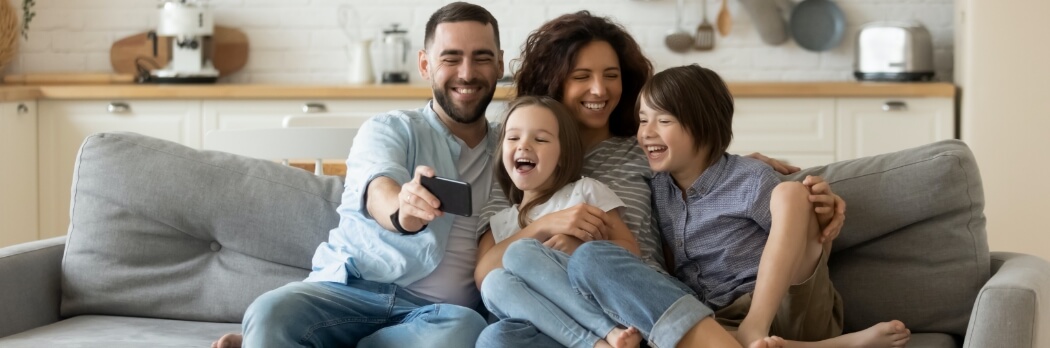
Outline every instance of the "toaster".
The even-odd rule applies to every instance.
[[[858,80],[867,81],[928,81],[934,76],[932,40],[929,31],[920,23],[913,21],[896,22],[883,21],[866,24],[858,31],[855,50],[854,75]]]

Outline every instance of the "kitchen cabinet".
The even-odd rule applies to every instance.
[[[39,150],[40,238],[45,238],[64,235],[68,228],[70,192],[75,158],[84,139],[89,135],[100,132],[129,131],[172,141],[199,148],[201,144],[200,100],[145,100],[123,101],[73,100],[39,100],[39,117],[38,128]]]
[[[758,152],[802,168],[829,163],[835,161],[835,149],[836,121],[835,98],[737,98],[735,102],[735,111],[733,119],[734,137],[728,150],[730,153],[742,155]]]
[[[0,171],[0,243],[2,247],[35,240],[39,238],[38,216],[37,145],[37,109],[35,101],[0,102],[0,157],[5,163]]]
[[[941,140],[956,138],[954,100],[947,98],[837,98],[837,118],[839,123],[836,150],[836,160],[850,159],[897,151]]]

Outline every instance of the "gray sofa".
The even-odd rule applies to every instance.
[[[66,237],[0,248],[0,347],[62,346],[67,347],[205,347],[222,333],[240,330],[239,322],[248,304],[260,293],[306,276],[314,249],[338,220],[335,210],[342,192],[341,178],[312,176],[309,172],[264,161],[215,152],[194,150],[174,143],[128,133],[106,133],[87,137],[77,158],[72,189],[71,223]],[[981,181],[972,153],[959,141],[945,141],[905,151],[807,169],[802,174],[822,174],[848,202],[847,223],[829,262],[833,280],[845,299],[847,331],[857,330],[888,319],[902,319],[915,332],[910,347],[1049,347],[1050,338],[1050,263],[1037,257],[1010,253],[988,253]]]

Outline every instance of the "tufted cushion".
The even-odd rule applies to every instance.
[[[973,155],[963,142],[948,140],[894,153],[836,163],[806,170],[790,177],[797,180],[807,175],[822,175],[847,203],[846,223],[835,245],[829,264],[832,280],[844,299],[847,331],[858,331],[879,322],[894,319],[902,320],[914,332],[941,332],[964,336],[973,304],[980,288],[990,277],[990,259],[985,228],[984,201],[980,176]]]
[[[66,317],[85,314],[96,314],[239,323],[246,308],[260,293],[306,277],[315,248],[339,222],[335,211],[343,188],[340,177],[317,177],[306,171],[266,161],[211,151],[199,151],[171,142],[130,133],[107,133],[88,136],[77,157],[73,182],[69,235],[62,266],[62,291],[61,314]]]

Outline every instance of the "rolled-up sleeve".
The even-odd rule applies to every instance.
[[[371,118],[363,124],[353,142],[353,146],[346,162],[347,170],[343,200],[344,208],[354,211],[358,211],[367,217],[371,218],[366,209],[367,188],[371,181],[380,176],[388,177],[401,184],[411,180],[411,169],[407,168],[408,158],[414,155],[414,151],[410,143],[411,139],[409,126],[406,119],[397,114],[382,114]]]

